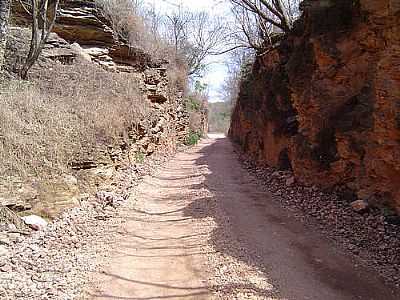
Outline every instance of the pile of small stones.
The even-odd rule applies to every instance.
[[[349,201],[332,191],[324,192],[314,186],[307,186],[297,183],[292,173],[288,171],[279,171],[270,167],[257,165],[248,157],[237,149],[238,156],[243,165],[263,187],[267,191],[284,207],[291,211],[294,216],[305,223],[317,228],[337,244],[341,248],[358,258],[362,263],[375,269],[389,283],[400,287],[400,224],[400,217],[388,216],[380,209],[371,207],[366,210],[356,211]]]
[[[118,216],[121,209],[127,205],[130,193],[144,175],[152,174],[168,158],[160,156],[149,160],[144,164],[128,167],[120,172],[109,190],[101,191],[94,195],[81,200],[81,205],[66,211],[41,231],[21,232],[9,225],[3,225],[0,229],[0,299],[58,299],[62,300],[77,299],[81,294],[90,274],[98,270],[99,265],[113,246],[113,238],[118,232],[118,227],[122,221]]]

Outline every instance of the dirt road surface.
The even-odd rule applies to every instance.
[[[400,299],[399,294],[386,286],[369,270],[338,250],[331,242],[293,218],[289,213],[281,208],[257,185],[252,177],[241,168],[230,142],[225,138],[213,136],[187,152],[179,154],[154,176],[146,178],[139,188],[130,206],[121,216],[126,220],[116,234],[116,242],[106,268],[94,278],[94,287],[90,289],[88,299],[297,299],[339,300],[344,299],[371,299],[383,300]]]

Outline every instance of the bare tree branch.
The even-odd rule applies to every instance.
[[[279,32],[286,33],[290,31],[296,14],[292,7],[298,6],[300,0],[231,0],[235,17],[241,32],[240,33],[247,41],[248,45],[258,52],[262,52],[266,45],[269,45],[273,42],[271,37],[274,32]],[[238,39],[238,34],[235,33],[235,38]]]
[[[166,17],[166,32],[167,38],[174,49],[175,53],[175,59],[179,60],[183,59],[188,68],[188,75],[194,77],[201,76],[204,70],[207,65],[206,60],[208,56],[220,51],[225,46],[226,34],[226,27],[221,22],[211,17],[208,13],[202,12],[189,12],[181,7]]]
[[[37,60],[55,24],[59,4],[59,0],[54,0],[49,3],[49,0],[31,0],[32,10],[32,32],[29,52],[24,65],[21,71],[21,78],[26,79],[29,71],[34,64]]]

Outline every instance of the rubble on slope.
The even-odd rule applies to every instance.
[[[82,294],[82,290],[89,279],[90,273],[98,270],[99,265],[113,246],[113,240],[118,234],[117,228],[122,221],[118,216],[121,209],[133,201],[134,189],[138,184],[143,176],[152,174],[169,158],[164,156],[154,157],[145,163],[120,170],[113,183],[104,191],[99,191],[97,195],[88,195],[86,199],[82,200],[80,206],[67,210],[42,230],[30,233],[18,231],[8,226],[4,226],[0,233],[0,299],[55,299],[64,300],[75,299]]]

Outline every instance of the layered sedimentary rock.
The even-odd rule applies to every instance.
[[[78,51],[94,62],[111,71],[134,72],[139,70],[143,71],[146,67],[151,66],[156,67],[160,62],[151,57],[151,54],[147,53],[141,49],[131,47],[113,30],[111,22],[104,14],[101,9],[94,0],[61,0],[55,25],[53,31],[59,37],[71,44],[75,44],[75,52]],[[12,9],[12,22],[18,26],[25,26],[30,23],[30,17],[27,13],[23,5],[29,6],[28,2],[24,1],[14,1]]]
[[[140,95],[132,95],[132,97],[140,96],[149,102],[143,105],[151,107],[149,117],[141,120],[132,128],[127,129],[127,136],[122,137],[119,143],[98,145],[98,149],[84,149],[71,160],[69,173],[44,180],[32,178],[32,182],[23,181],[16,177],[0,180],[0,204],[17,211],[32,210],[37,213],[44,213],[53,216],[68,207],[79,204],[79,199],[87,196],[87,192],[93,192],[103,188],[107,190],[118,175],[118,169],[130,167],[133,171],[138,162],[155,153],[171,153],[176,150],[177,145],[184,142],[190,130],[189,125],[190,117],[184,106],[183,92],[170,81],[168,74],[168,63],[155,59],[149,54],[140,49],[131,48],[117,37],[109,22],[91,0],[85,1],[67,0],[62,2],[55,30],[50,36],[37,62],[31,72],[32,77],[44,70],[52,68],[54,64],[70,65],[79,69],[86,64],[97,64],[107,71],[120,73],[122,81],[126,75],[137,79]],[[29,42],[30,30],[25,26],[30,20],[19,1],[14,1],[12,15],[13,23],[8,45],[7,65],[10,73],[24,60]]]
[[[257,58],[249,74],[242,84],[239,99],[233,114],[230,132],[231,137],[242,145],[245,151],[261,162],[286,169],[292,169],[297,179],[306,184],[316,184],[325,188],[338,188],[350,200],[361,199],[378,206],[390,205],[400,213],[400,14],[400,2],[393,0],[374,1],[370,0],[351,1],[309,0],[302,3],[303,15],[296,23],[291,33],[284,37],[275,49]]]

